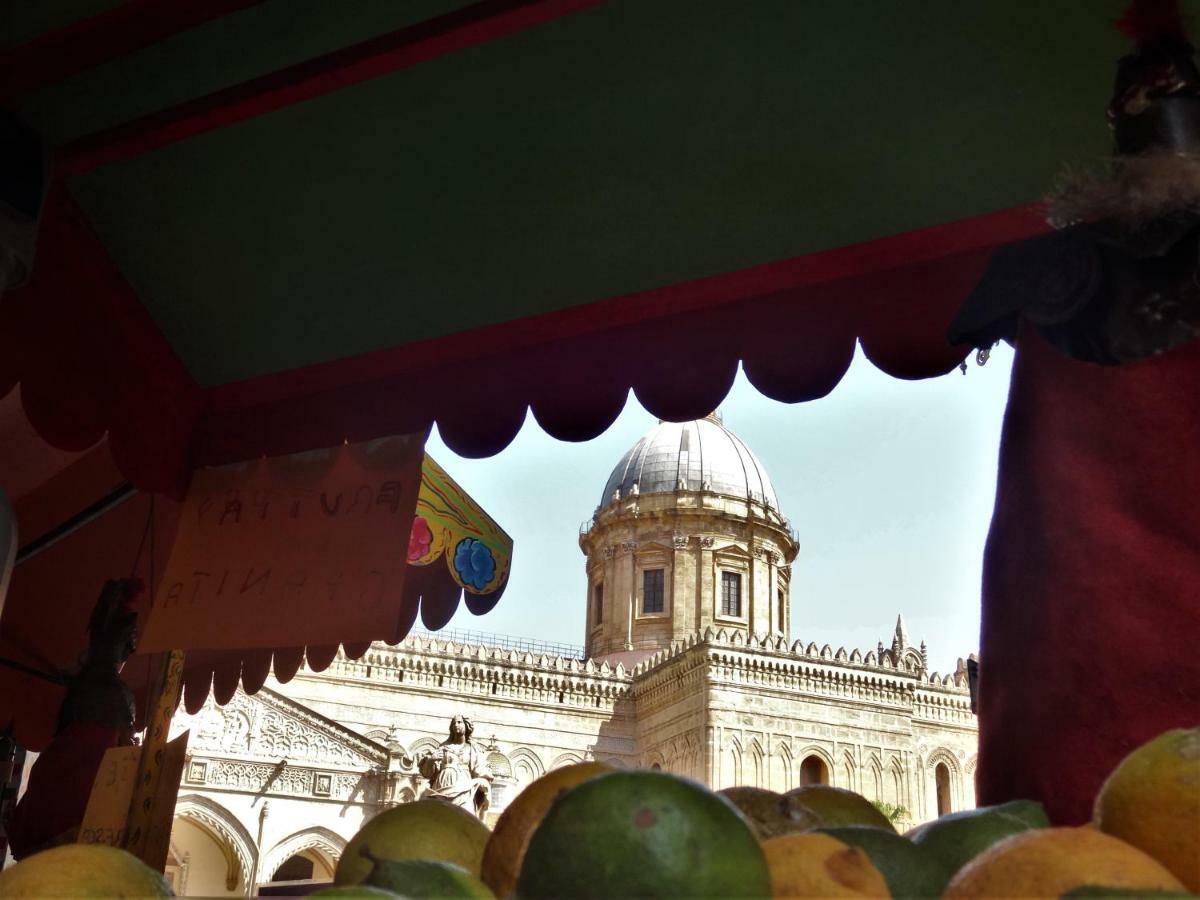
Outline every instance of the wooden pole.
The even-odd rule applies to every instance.
[[[152,868],[161,871],[165,868],[168,853],[171,828],[186,749],[187,733],[169,744],[167,739],[173,715],[180,701],[185,653],[180,650],[171,650],[164,658],[154,686],[147,712],[147,725],[128,814],[124,848]]]

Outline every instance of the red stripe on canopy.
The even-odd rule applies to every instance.
[[[828,395],[846,371],[857,339],[876,366],[898,378],[926,378],[950,371],[966,354],[945,342],[946,325],[981,273],[993,248],[1046,230],[1032,207],[1022,207],[838,249],[586,304],[565,310],[212,388],[198,390],[73,203],[60,193],[48,209],[37,271],[31,285],[0,298],[0,395],[19,381],[26,414],[46,441],[63,450],[89,446],[108,430],[112,454],[124,476],[140,489],[180,496],[191,468],[314,449],[420,430],[436,421],[445,443],[464,456],[490,456],[509,444],[530,411],[554,438],[581,442],[602,433],[619,414],[631,388],[651,414],[681,422],[717,407],[729,389],[740,359],[750,381],[767,396],[790,403]]]

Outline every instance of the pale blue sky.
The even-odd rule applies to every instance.
[[[921,382],[901,382],[878,371],[859,353],[845,378],[828,398],[805,404],[785,405],[762,397],[741,374],[720,409],[726,424],[755,452],[773,480],[782,510],[799,534],[800,550],[792,575],[792,638],[866,651],[891,638],[897,613],[903,613],[912,642],[928,641],[931,667],[944,673],[978,645],[981,556],[993,504],[998,444],[1012,358],[1011,349],[1001,344],[984,367]],[[489,459],[469,460],[454,455],[433,432],[426,449],[515,539],[514,561],[507,591],[495,610],[478,618],[461,609],[449,626],[578,645],[584,642],[585,564],[577,542],[578,527],[593,514],[609,474],[624,452],[656,422],[631,395],[621,416],[602,436],[581,445],[559,442],[546,435],[530,416],[509,448]]]

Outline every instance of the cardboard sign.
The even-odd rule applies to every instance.
[[[237,465],[198,470],[193,477],[166,572],[160,582],[138,651],[157,652],[179,649],[252,649],[393,639],[399,618],[409,538],[419,485],[425,434],[417,434]]]
[[[149,766],[143,758],[140,773],[146,787],[141,791],[135,791],[133,797],[135,801],[142,794],[141,807],[128,810],[128,823],[124,848],[138,857],[152,869],[163,871],[168,857],[171,833],[190,732],[185,732],[156,750],[151,746],[146,749],[154,754]]]
[[[140,746],[113,747],[106,751],[90,794],[77,842],[88,844],[101,844],[117,847],[124,846],[127,820],[137,774],[141,750]]]

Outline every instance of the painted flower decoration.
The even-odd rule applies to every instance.
[[[411,529],[407,558],[409,562],[416,562],[428,554],[432,541],[432,532],[426,520],[421,515],[414,518]]]
[[[454,566],[464,584],[480,591],[493,580],[496,569],[496,562],[492,552],[484,543],[472,538],[466,538],[459,542],[455,551]]]

